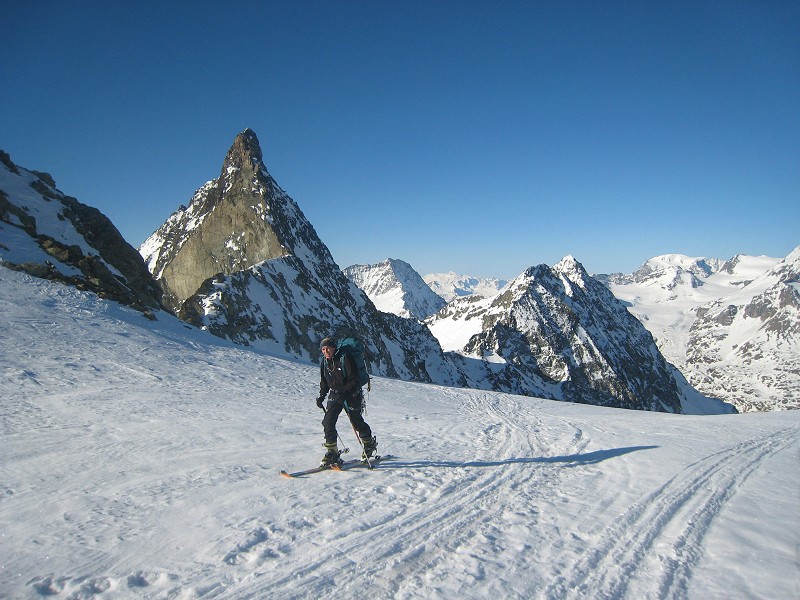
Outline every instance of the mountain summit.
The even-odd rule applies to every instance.
[[[374,265],[353,265],[344,269],[344,273],[351,281],[365,292],[380,310],[408,318],[423,320],[441,310],[447,304],[443,298],[434,293],[412,266],[402,260],[389,259]]]
[[[140,248],[151,271],[167,292],[166,301],[182,319],[240,344],[259,347],[269,352],[314,360],[320,357],[318,342],[325,336],[357,335],[366,341],[372,373],[407,379],[453,385],[464,383],[457,369],[447,361],[437,341],[422,323],[379,312],[367,296],[347,279],[296,203],[278,185],[264,166],[261,148],[254,132],[248,128],[236,137],[224,161],[219,178],[205,184],[195,194],[187,207],[181,206]]]
[[[187,207],[182,206],[139,248],[150,270],[165,288],[165,303],[179,313],[185,300],[191,297],[206,280],[220,273],[230,274],[242,271],[264,261],[292,255],[317,264],[332,262],[332,258],[294,201],[280,188],[264,166],[261,149],[255,133],[248,128],[236,137],[226,156],[219,178],[207,183],[197,191]]]
[[[655,411],[681,412],[687,388],[658,351],[651,335],[601,283],[590,276],[578,261],[569,255],[552,268],[544,264],[529,268],[492,298],[472,296],[452,301],[427,323],[444,348],[461,356],[472,386],[523,394],[591,404]]]

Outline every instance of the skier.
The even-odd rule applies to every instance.
[[[341,412],[345,410],[355,431],[363,444],[362,460],[366,460],[375,454],[377,443],[371,429],[362,416],[363,404],[363,393],[359,382],[356,364],[351,354],[337,353],[336,341],[327,336],[321,343],[323,358],[320,371],[320,392],[316,402],[317,406],[326,411],[322,422],[324,432],[326,452],[321,462],[321,466],[329,466],[341,462],[337,441],[336,423]],[[326,396],[329,396],[327,407],[322,406]],[[343,373],[341,361],[345,361]]]

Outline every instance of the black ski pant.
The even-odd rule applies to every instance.
[[[333,444],[337,442],[337,433],[336,424],[340,414],[345,408],[345,400],[347,405],[346,412],[353,426],[357,432],[362,442],[372,437],[371,429],[364,419],[362,413],[362,394],[351,396],[333,396],[333,393],[327,403],[325,415],[322,422],[326,444]]]

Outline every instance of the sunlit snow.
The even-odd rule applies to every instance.
[[[277,472],[316,465],[322,454],[316,365],[279,359],[238,347],[160,313],[154,323],[138,313],[77,290],[0,268],[2,455],[0,471],[0,596],[11,598],[576,598],[796,598],[800,587],[797,558],[800,523],[799,411],[700,417],[594,407],[495,393],[374,379],[367,418],[379,439],[379,451],[398,457],[370,472],[363,468],[286,480]],[[354,455],[358,444],[344,422],[339,431]]]

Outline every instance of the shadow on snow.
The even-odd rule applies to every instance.
[[[435,467],[442,468],[458,468],[491,467],[519,464],[564,464],[568,467],[595,464],[634,452],[657,448],[658,446],[651,445],[649,446],[637,446],[595,451],[584,454],[578,454],[562,456],[527,458],[511,458],[493,461],[482,461],[478,460],[465,462],[449,461],[410,461],[394,460],[380,464],[380,469],[415,468]]]

